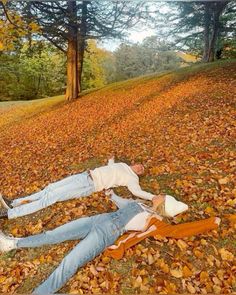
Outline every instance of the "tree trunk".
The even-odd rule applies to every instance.
[[[77,10],[76,1],[71,1],[69,0],[68,3],[69,24],[68,35],[69,35],[68,39],[67,60],[67,80],[66,99],[69,100],[76,99],[78,96],[80,89],[79,85],[78,70],[77,60],[78,54],[78,50],[77,37],[78,33],[77,20]]]
[[[204,49],[202,59],[203,62],[207,62],[207,58],[209,49],[209,45],[210,29],[210,20],[211,22],[210,16],[211,18],[210,9],[210,4],[211,3],[208,2],[204,3],[204,22]]]
[[[78,75],[80,88],[81,88],[82,76],[83,66],[84,54],[86,43],[87,25],[86,27],[87,19],[87,6],[89,2],[87,1],[83,1],[82,6],[82,16],[81,20],[80,33],[78,37]]]
[[[216,3],[215,4],[215,10],[213,16],[213,22],[212,37],[210,43],[207,57],[207,61],[210,62],[215,61],[216,45],[220,25],[220,17],[224,9],[228,3],[229,2],[218,2]]]

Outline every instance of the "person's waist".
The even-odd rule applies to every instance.
[[[133,202],[131,203],[130,203],[126,206],[125,207],[114,212],[113,213],[111,217],[114,222],[119,224],[124,223],[121,225],[125,226],[133,217],[142,212],[147,211],[139,204],[141,203]],[[129,216],[126,214],[130,214],[131,215],[130,218],[126,218]],[[124,213],[124,211],[128,211]]]

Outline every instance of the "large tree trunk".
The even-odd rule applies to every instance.
[[[77,10],[76,1],[71,1],[69,0],[68,3],[69,25],[68,35],[69,35],[68,39],[67,60],[67,80],[66,99],[69,100],[76,99],[78,96],[80,90],[78,74],[78,67],[77,63],[78,51],[77,37],[78,33],[77,20]]]
[[[220,17],[224,9],[228,3],[229,2],[219,2],[215,3],[213,23],[212,36],[210,43],[207,57],[207,61],[210,62],[214,61],[215,59],[216,49],[216,45],[219,31],[220,23]]]
[[[78,97],[79,91],[78,75],[77,58],[77,37],[75,40],[72,38],[68,41],[67,60],[67,80],[66,99],[69,100],[75,99]]]
[[[87,25],[86,27],[87,21],[87,15],[88,11],[87,10],[88,1],[83,1],[82,6],[82,15],[80,29],[80,33],[78,37],[78,75],[80,88],[81,88],[82,76],[83,66],[84,54],[86,43]]]
[[[203,62],[207,62],[207,60],[209,49],[210,30],[210,23],[211,19],[210,8],[210,4],[211,3],[207,2],[205,3],[204,4],[204,23],[204,49],[202,59]]]

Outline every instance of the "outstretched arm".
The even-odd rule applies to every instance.
[[[127,187],[128,187],[129,191],[134,195],[143,199],[150,200],[151,200],[156,196],[152,194],[144,191],[142,190],[138,182],[132,181],[134,182],[130,182]]]

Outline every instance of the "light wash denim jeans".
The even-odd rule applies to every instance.
[[[121,235],[125,232],[125,225],[137,214],[143,211],[143,210],[139,204],[135,202],[128,202],[127,205],[115,212],[102,214],[83,218],[70,222],[55,229],[44,233],[19,239],[17,243],[17,248],[33,247],[37,247],[48,244],[54,244],[69,240],[73,240],[82,239],[66,257],[62,261],[60,264],[48,278],[47,280],[34,290],[33,294],[43,295],[47,294],[51,294],[57,291],[65,284],[68,279],[76,273],[77,269],[85,264],[101,253],[105,248],[113,244],[117,239]]]
[[[54,183],[50,184],[41,191],[26,197],[20,198],[13,201],[12,205],[14,208],[8,210],[8,218],[11,219],[30,214],[40,210],[49,206],[59,201],[65,201],[70,199],[88,196],[92,194],[95,190],[94,184],[92,180],[89,176],[87,172],[82,173],[67,177],[64,179]],[[20,205],[22,201],[30,201],[30,203]]]

